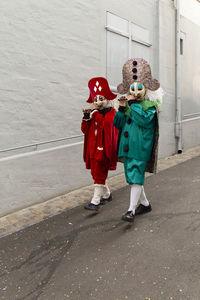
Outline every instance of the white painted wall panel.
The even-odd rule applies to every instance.
[[[200,129],[199,131],[200,125],[200,117],[198,117],[196,118],[188,119],[183,121],[182,126],[182,132],[183,138],[182,136],[183,142],[183,147],[185,150],[190,148],[193,147],[200,145]]]
[[[164,97],[162,106],[160,108],[161,111],[160,116],[160,142],[159,155],[162,157],[172,154],[176,152],[176,144],[174,134],[175,110],[175,12],[173,8],[172,1],[161,0],[159,6],[159,44],[160,50],[159,48],[160,65],[159,70],[161,87],[163,88],[164,92]]]
[[[99,45],[99,23],[100,17],[96,1],[70,1],[64,2],[59,0],[49,1],[45,0],[37,1],[6,0],[0,2],[0,39],[1,43],[0,76],[0,97],[1,101],[0,108],[0,150],[36,142],[80,134],[81,107],[88,95],[87,84],[88,78],[100,73],[100,66],[99,59],[101,51]]]
[[[193,114],[194,116],[198,113],[200,117],[200,57],[199,53],[200,45],[200,25],[195,24],[183,17],[181,19],[181,26],[183,42],[183,55],[181,55],[181,90],[182,108],[182,112],[183,118],[191,117]]]

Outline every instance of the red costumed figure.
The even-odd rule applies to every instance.
[[[84,115],[82,120],[81,129],[84,134],[84,159],[87,169],[91,169],[91,174],[94,181],[94,194],[91,202],[84,208],[89,210],[98,211],[100,205],[112,200],[112,195],[106,183],[109,170],[115,170],[117,163],[117,129],[113,126],[113,122],[116,111],[113,106],[112,101],[117,95],[113,94],[110,89],[107,80],[102,77],[93,78],[87,83],[90,90],[90,95],[87,102],[92,104],[89,108],[83,110]]]

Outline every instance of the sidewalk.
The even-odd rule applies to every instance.
[[[67,209],[70,209],[86,202],[90,199],[93,191],[93,185],[87,186],[69,193],[52,199],[43,203],[32,206],[0,218],[0,237],[8,235],[34,224],[38,223],[43,220],[61,213],[62,212]],[[158,162],[158,172],[162,171],[200,155],[200,146],[188,150],[181,154],[177,154],[172,156],[161,159]],[[108,183],[112,191],[122,188],[127,185],[126,180],[125,182],[124,173],[119,175],[115,176],[108,179]],[[151,174],[147,174],[147,176],[152,176]]]

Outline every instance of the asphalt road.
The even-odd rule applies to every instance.
[[[14,234],[0,239],[0,299],[11,300],[62,300],[66,299],[83,300],[91,299],[118,300],[126,299],[137,300],[183,299],[200,300],[200,157],[198,157],[147,178],[145,186],[145,190],[153,208],[152,212],[136,218],[134,224],[131,224],[121,221],[121,215],[127,210],[129,202],[129,190],[128,186],[113,193],[113,201],[102,208],[98,214],[93,214],[82,207],[77,207]]]

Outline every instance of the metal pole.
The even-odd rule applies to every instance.
[[[182,153],[182,122],[181,105],[180,86],[180,0],[176,0],[176,53],[175,58],[176,62],[175,69],[175,85],[176,105],[176,111],[175,130],[175,136],[177,140],[177,153]]]
[[[157,77],[159,81],[160,79],[160,0],[157,0]]]

